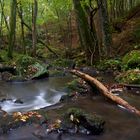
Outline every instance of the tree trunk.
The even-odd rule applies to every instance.
[[[43,45],[53,54],[57,57],[59,56],[55,53],[57,52],[55,52],[45,43],[40,39],[37,37],[37,39],[38,43],[39,43]],[[23,25],[30,31],[32,31],[32,28],[27,24],[23,21]]]
[[[18,9],[18,14],[20,19],[21,31],[21,37],[22,39],[21,44],[23,49],[23,53],[26,54],[25,40],[25,39],[24,35],[25,37],[24,32],[24,22],[23,15],[23,11],[22,6],[20,1]]]
[[[1,15],[4,19],[5,24],[8,31],[9,33],[9,29],[10,30],[7,22],[6,17],[4,13],[4,8],[5,6],[4,1],[0,0],[1,10]]]
[[[121,98],[115,95],[108,91],[108,89],[100,82],[96,79],[87,74],[81,72],[77,70],[71,70],[71,74],[72,73],[83,79],[88,82],[92,85],[96,87],[100,92],[101,93],[106,97],[110,99],[114,102],[124,107],[128,110],[131,111],[131,112],[136,114],[140,116],[140,111],[136,109],[136,108],[132,106],[127,102]]]
[[[101,14],[99,15],[101,15],[100,19],[102,28],[103,36],[103,45],[105,48],[107,58],[108,57],[110,57],[111,53],[112,40],[112,36],[110,30],[110,26],[108,14],[107,5],[107,1],[105,0],[97,0],[98,7],[100,7],[99,10]]]
[[[91,63],[88,61],[91,60],[91,57],[93,53],[93,58],[97,57],[96,58],[96,59],[97,60],[93,59],[93,62],[98,61],[99,52],[98,47],[94,39],[94,37],[90,30],[90,28],[88,22],[88,18],[87,18],[83,9],[81,5],[80,0],[73,0],[74,6],[75,11],[76,15],[79,34],[79,37],[81,42],[80,42],[84,48],[83,48],[85,52],[86,56],[86,59],[87,63]]]
[[[11,10],[10,23],[10,27],[9,40],[8,53],[8,57],[11,58],[13,57],[13,48],[15,44],[15,40],[16,26],[16,9],[17,1],[16,0],[12,0],[11,3]]]
[[[32,21],[32,44],[33,52],[33,56],[36,56],[36,50],[37,36],[36,23],[37,17],[38,5],[37,0],[34,0],[33,9],[32,13],[33,11]]]

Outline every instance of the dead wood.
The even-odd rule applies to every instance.
[[[94,78],[87,74],[81,72],[77,70],[71,70],[70,72],[75,75],[81,78],[90,83],[90,84],[95,86],[100,92],[101,93],[106,97],[110,99],[114,102],[124,107],[131,112],[136,114],[140,116],[140,111],[134,107],[129,104],[128,102],[121,98],[117,96],[110,92],[109,91],[102,83],[95,78]]]

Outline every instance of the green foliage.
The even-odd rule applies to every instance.
[[[125,55],[122,60],[123,66],[123,67],[125,70],[130,69],[136,68],[140,68],[140,51],[138,50],[134,50],[130,52]]]
[[[62,58],[54,60],[51,64],[52,66],[57,67],[57,66],[60,67],[70,67],[73,62],[72,60],[66,59],[60,59]]]
[[[116,78],[117,81],[122,83],[133,84],[140,84],[140,70],[139,69],[135,69],[133,70],[129,70],[122,73],[118,76]]]
[[[140,49],[140,44],[138,44],[134,46],[134,49]]]
[[[26,68],[30,65],[34,64],[36,61],[35,59],[27,55],[24,55],[20,56],[16,63],[20,66],[23,66],[21,67]]]
[[[0,50],[0,55],[1,61],[5,62],[10,60],[9,59],[9,57],[8,59],[6,50]]]
[[[120,69],[121,65],[121,61],[117,59],[107,59],[109,60],[104,60],[100,62],[97,66],[99,69],[104,70],[110,69],[115,70]]]
[[[72,81],[67,84],[67,88],[71,91],[77,91],[79,88],[79,79],[76,79]]]
[[[36,69],[34,69],[30,66],[36,63],[34,62],[37,62],[37,60],[27,55],[20,55],[16,60],[14,63],[16,66],[18,73],[20,77],[25,77],[31,74],[36,72]]]

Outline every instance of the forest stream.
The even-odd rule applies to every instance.
[[[0,140],[140,140],[140,0],[0,0]]]
[[[93,136],[89,135],[89,136],[78,134],[72,135],[68,134],[64,134],[61,136],[57,133],[51,133],[45,136],[44,140],[101,140],[139,140],[140,134],[139,132],[140,128],[140,118],[120,107],[110,103],[101,96],[93,96],[93,98],[89,97],[81,97],[77,100],[71,102],[65,103],[65,106],[61,106],[56,104],[56,103],[60,101],[61,96],[66,94],[66,88],[65,90],[66,83],[70,82],[74,78],[71,76],[66,76],[64,77],[52,77],[45,80],[32,81],[23,83],[9,83],[1,82],[1,91],[7,94],[7,98],[12,99],[12,100],[2,102],[1,105],[2,109],[10,113],[17,111],[25,112],[31,110],[39,109],[45,107],[50,106],[55,104],[55,108],[48,108],[48,115],[54,119],[58,117],[57,111],[61,111],[71,107],[79,107],[87,111],[92,113],[96,113],[102,116],[106,122],[105,127],[105,132],[99,136]],[[37,140],[41,138],[39,138],[33,135],[33,134],[38,128],[33,124],[29,126],[28,125],[11,131],[7,134],[1,135],[0,140]],[[138,108],[140,108],[139,99],[140,101],[140,96],[128,92],[120,93],[120,96]],[[23,104],[17,104],[13,102],[17,99],[23,100]],[[41,133],[45,133],[46,129],[42,127],[38,129],[43,132]]]

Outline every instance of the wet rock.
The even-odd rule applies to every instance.
[[[76,95],[73,93],[71,93],[67,95],[62,95],[60,99],[60,102],[65,102],[70,100]]]
[[[1,106],[0,109],[0,118],[6,116],[7,114],[7,112],[1,109]]]
[[[0,102],[11,101],[13,100],[9,98],[2,98],[0,101]]]
[[[21,99],[17,99],[13,102],[19,104],[23,104],[24,103]]]
[[[103,120],[102,119],[100,116],[95,115],[91,116],[92,115],[88,114],[82,110],[80,109],[75,108],[71,108],[71,110],[70,108],[64,116],[65,116],[64,119],[65,117],[65,121],[67,117],[68,121],[76,126],[78,130],[76,131],[82,132],[82,131],[86,133],[97,135],[98,135],[103,132],[104,128],[105,121]]]
[[[31,79],[34,80],[43,79],[49,76],[49,74],[48,70],[46,66],[39,64],[41,63],[37,63],[32,66],[36,69],[37,69],[37,72],[33,75]]]
[[[87,74],[92,75],[90,76],[95,76],[99,75],[100,72],[96,69],[95,68],[87,67],[82,67],[84,68],[80,68],[80,70]]]
[[[13,75],[11,73],[7,72],[2,72],[1,79],[5,81],[9,81]]]
[[[68,110],[63,116],[62,120],[58,122],[58,121],[53,124],[54,125],[49,125],[51,126],[50,128],[48,127],[50,131],[47,132],[57,131],[58,133],[62,133],[77,134],[77,133],[89,135],[90,134],[97,135],[101,134],[104,130],[104,126],[105,122],[100,116],[87,114],[87,113],[80,109],[74,108],[72,108]]]
[[[0,65],[0,71],[1,73],[6,72],[13,74],[13,75],[16,74],[16,69],[14,68],[13,67]]]

